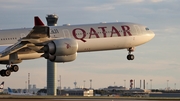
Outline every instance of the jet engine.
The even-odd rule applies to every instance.
[[[48,59],[53,62],[70,62],[75,60],[77,56],[77,53],[74,54],[65,56],[56,56],[49,54],[44,54],[44,56],[47,60]]]
[[[68,62],[72,61],[76,59],[78,47],[78,42],[77,44],[76,40],[68,38],[63,38],[65,39],[59,39],[53,40],[47,44],[43,47],[44,54],[42,56],[46,58],[47,59],[48,59],[53,62]]]
[[[78,42],[77,44],[76,40],[68,38],[63,38],[65,39],[59,39],[53,40],[46,45],[45,45],[43,49],[45,53],[48,53],[55,56],[59,56],[72,55],[76,53],[78,49]]]

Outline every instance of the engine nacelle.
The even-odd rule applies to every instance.
[[[43,49],[45,53],[48,53],[54,56],[60,56],[71,55],[76,53],[78,49],[78,42],[77,44],[76,40],[68,38],[63,38],[65,39],[59,39],[53,40],[46,45],[45,45]]]
[[[75,60],[77,56],[77,53],[74,54],[65,56],[56,56],[49,54],[44,54],[44,56],[47,60],[48,59],[53,62],[70,62]]]

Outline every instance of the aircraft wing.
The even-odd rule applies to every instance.
[[[49,27],[47,26],[34,26],[34,27],[29,34],[25,37],[22,39],[33,39],[31,38],[35,39],[44,38],[50,37],[49,34]]]
[[[8,47],[0,53],[0,56],[3,57],[14,53],[19,51],[20,50],[26,48],[30,48],[31,50],[33,46],[34,48],[32,49],[35,49],[36,45],[38,48],[38,44],[40,46],[41,44],[41,46],[48,41],[49,41],[50,38],[48,37],[50,37],[49,32],[49,28],[48,26],[44,26],[44,25],[41,20],[37,17],[33,18],[35,19],[35,25],[32,29],[28,35],[18,40],[19,41],[14,44]]]

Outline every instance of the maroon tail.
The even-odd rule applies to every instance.
[[[35,26],[44,26],[44,23],[40,20],[41,19],[37,16],[34,17],[34,22]]]

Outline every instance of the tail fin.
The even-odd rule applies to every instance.
[[[4,88],[4,81],[3,81],[0,86],[0,90],[3,90]]]
[[[12,93],[11,87],[10,89],[8,86],[8,92],[9,94]]]
[[[34,23],[35,25],[33,26],[44,26],[44,24],[38,16],[35,16],[34,19]]]

